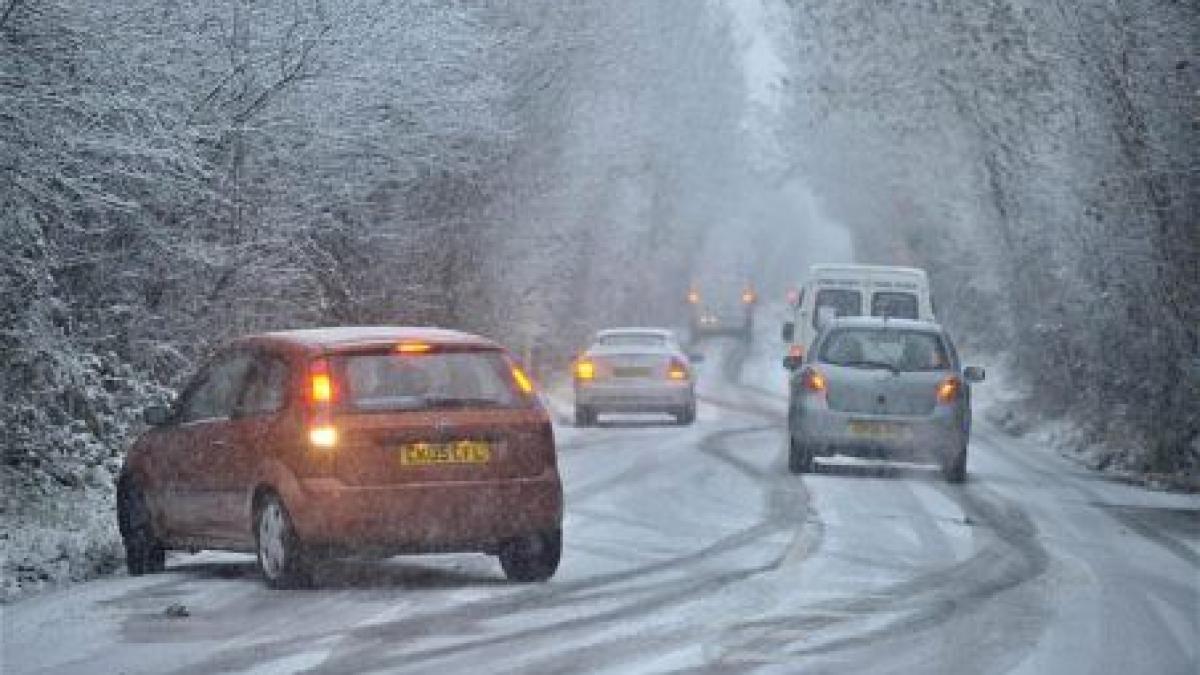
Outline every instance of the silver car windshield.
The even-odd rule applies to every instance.
[[[821,344],[818,357],[819,361],[834,365],[861,368],[884,368],[896,371],[927,371],[948,369],[950,365],[944,343],[938,334],[925,331],[883,328],[841,328],[833,330]]]

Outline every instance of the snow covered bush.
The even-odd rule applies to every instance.
[[[165,402],[212,349],[230,336],[263,329],[358,323],[437,324],[476,330],[549,359],[561,359],[597,324],[658,319],[677,307],[701,232],[724,214],[741,183],[737,118],[728,106],[741,76],[728,62],[728,32],[715,12],[695,12],[693,3],[416,0],[402,3],[266,0],[262,2],[164,3],[153,0],[6,0],[0,3],[0,235],[0,365],[0,451],[5,491],[5,584],[79,576],[112,549],[111,481],[148,405]]]
[[[855,232],[856,251],[867,260],[916,264],[930,269],[941,315],[970,347],[1011,352],[1038,411],[1078,421],[1087,439],[1143,449],[1132,462],[1145,471],[1195,471],[1200,459],[1193,450],[1200,430],[1200,378],[1194,365],[1200,355],[1200,196],[1195,177],[1200,161],[1200,62],[1200,9],[1196,4],[1154,0],[953,3],[907,0],[885,4],[809,2],[795,4],[794,144],[801,168],[834,213]]]

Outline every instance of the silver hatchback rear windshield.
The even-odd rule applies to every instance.
[[[943,370],[951,367],[941,335],[927,331],[885,328],[847,327],[832,330],[819,346],[818,361],[835,365],[863,368],[883,368],[899,371],[920,371]]]

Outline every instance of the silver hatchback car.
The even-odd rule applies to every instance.
[[[791,370],[789,405],[789,470],[793,473],[812,471],[814,457],[842,454],[890,459],[932,460],[940,464],[948,481],[959,482],[965,480],[971,417],[969,384],[982,381],[986,375],[981,367],[962,367],[951,339],[940,325],[930,322],[871,317],[849,317],[830,320],[818,334],[806,360],[788,356],[783,364]]]

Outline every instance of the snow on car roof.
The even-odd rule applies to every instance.
[[[831,319],[830,327],[862,327],[866,328],[887,327],[936,332],[943,332],[940,324],[930,321],[874,316],[844,316]]]
[[[823,263],[810,266],[810,275],[818,275],[824,273],[851,272],[849,273],[868,272],[899,273],[927,277],[925,270],[918,268],[902,266],[894,266],[847,263]]]
[[[590,353],[603,353],[607,354],[622,353],[673,353],[677,351],[677,343],[671,330],[659,328],[647,328],[623,327],[598,331],[588,351]],[[654,338],[654,340],[637,341],[637,344],[627,343],[619,338]]]
[[[439,344],[457,344],[495,347],[495,343],[483,337],[456,330],[427,327],[375,326],[352,326],[348,327],[330,327],[284,330],[259,334],[245,338],[249,340],[256,339],[275,340],[299,344],[312,347],[331,346],[345,346],[357,344],[373,344],[406,341],[418,341]]]
[[[674,334],[668,329],[644,327],[620,327],[601,330],[596,333],[597,337],[603,337],[621,335],[653,335],[666,338]]]

